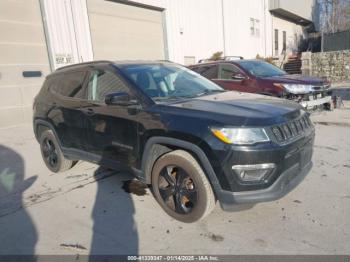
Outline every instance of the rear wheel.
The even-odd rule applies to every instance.
[[[65,158],[61,150],[56,138],[54,134],[51,130],[47,130],[43,132],[42,133],[40,137],[40,143],[41,153],[44,161],[49,170],[56,173],[61,172],[68,170],[72,167],[73,167],[76,162]]]
[[[202,169],[194,157],[188,152],[181,150],[175,150],[164,155],[159,158],[154,165],[152,172],[152,187],[153,193],[157,201],[165,211],[168,214],[174,218],[183,222],[189,223],[194,222],[203,218],[211,212],[215,206],[215,198],[210,184]]]

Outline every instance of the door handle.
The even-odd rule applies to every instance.
[[[81,111],[85,114],[91,116],[95,114],[95,111],[91,108],[82,108]]]

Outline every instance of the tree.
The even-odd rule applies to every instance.
[[[208,59],[211,60],[215,60],[213,61],[220,60],[222,58],[223,52],[219,51],[217,52],[216,52]]]
[[[323,33],[334,33],[336,32],[350,30],[350,0],[317,0],[317,4],[319,5],[320,25],[320,31]]]

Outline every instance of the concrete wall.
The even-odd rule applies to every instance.
[[[312,21],[312,9],[316,1],[317,0],[269,0],[269,3],[270,9],[282,9],[308,20]]]
[[[30,121],[32,113],[32,105],[33,99],[39,90],[45,75],[50,72],[48,57],[44,34],[40,9],[40,5],[38,0],[1,0],[0,3],[0,96],[0,127],[9,126]],[[27,78],[22,76],[22,72],[26,70],[31,71],[37,70],[42,72],[43,77]]]
[[[292,0],[294,1],[288,0],[280,0],[280,4],[281,8],[285,9],[290,12],[302,17],[308,20],[312,21],[312,8],[314,4],[315,0]]]
[[[344,81],[350,80],[350,50],[344,50],[342,51],[324,52],[316,53],[306,52],[302,54],[302,70],[303,74],[322,77],[326,77],[333,82]]]

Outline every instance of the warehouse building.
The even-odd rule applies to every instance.
[[[304,36],[303,26],[310,24],[314,0],[299,0],[295,1],[281,0],[139,0],[132,1],[121,0],[0,0],[0,128],[31,121],[33,100],[47,74],[64,65],[100,59],[116,60],[129,59],[166,59],[186,65],[211,56],[214,52],[223,51],[224,55],[235,55],[253,59],[257,54],[264,57],[272,56],[279,57],[284,51],[289,52],[296,49],[300,38]]]

